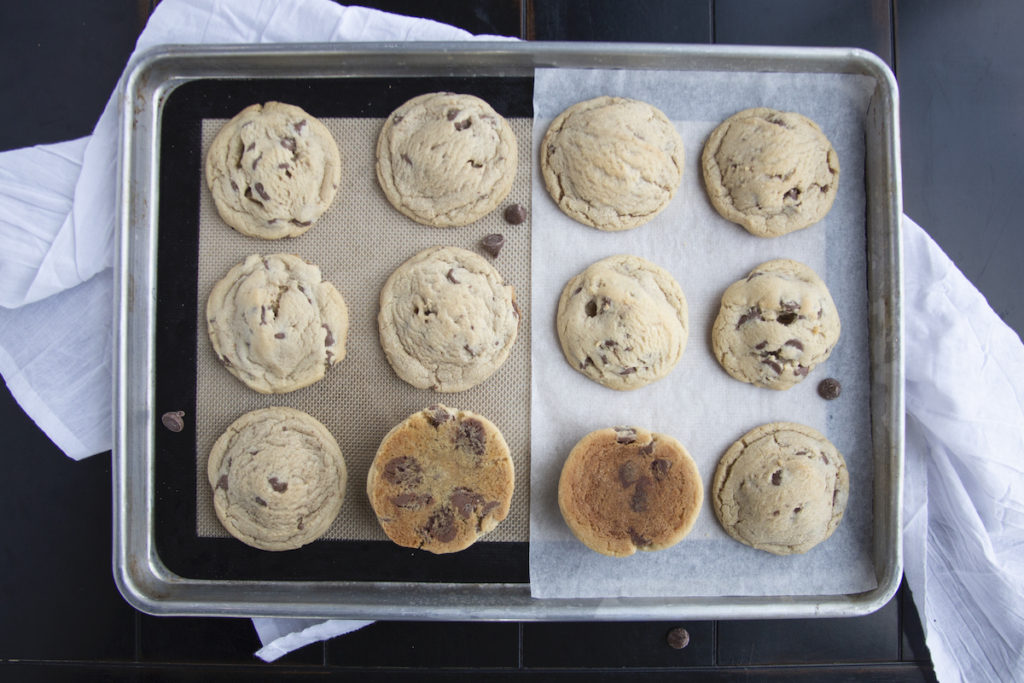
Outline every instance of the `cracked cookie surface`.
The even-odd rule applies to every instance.
[[[404,103],[387,118],[378,138],[376,171],[379,183],[389,202],[401,213],[420,223],[436,227],[462,226],[477,220],[496,208],[510,191],[516,175],[518,152],[516,138],[508,122],[483,100],[471,95],[442,92],[421,95]]]
[[[717,466],[712,485],[712,504],[719,521],[728,534],[741,543],[778,555],[803,554],[831,536],[842,520],[849,494],[849,476],[844,458],[827,438],[812,428],[794,423],[771,423],[755,427],[729,448]]]
[[[438,554],[456,552],[466,548],[505,519],[509,511],[514,487],[514,467],[507,444],[497,427],[481,415],[440,405],[433,405],[412,415],[392,429],[382,441],[368,472],[367,494],[377,519],[387,536],[398,545],[426,550]]]
[[[734,378],[757,386],[779,390],[787,389],[802,381],[818,365],[826,361],[839,339],[841,327],[838,311],[825,284],[812,269],[796,261],[777,259],[759,265],[742,280],[732,284],[725,292],[712,332],[713,351],[721,366]]]
[[[810,226],[823,218],[831,208],[837,193],[840,171],[838,156],[828,139],[814,121],[798,113],[782,112],[767,108],[754,108],[738,112],[721,123],[709,136],[702,153],[702,168],[707,192],[712,205],[725,218],[742,226],[752,234],[763,237],[775,237]]]
[[[637,227],[651,220],[667,206],[678,190],[682,178],[684,157],[683,142],[671,121],[658,109],[644,102],[620,97],[602,96],[573,105],[556,117],[546,132],[540,148],[541,172],[548,192],[563,212],[578,222],[606,231],[619,231]]]
[[[513,287],[505,284],[499,272],[480,255],[458,247],[433,247],[420,252],[398,267],[389,277],[380,294],[378,323],[381,345],[390,364],[400,378],[415,387],[443,392],[463,391],[484,382],[507,360],[516,339],[520,317]]]
[[[206,180],[219,214],[226,223],[243,234],[264,239],[274,239],[297,236],[305,233],[333,202],[341,177],[340,155],[334,138],[322,123],[297,106],[276,102],[248,106],[224,125],[214,139],[207,153],[205,165]]]
[[[558,304],[556,324],[563,354],[573,368],[602,385],[617,390],[627,390],[639,388],[664,377],[676,366],[685,349],[688,336],[688,312],[686,300],[681,288],[669,272],[645,259],[629,255],[616,255],[596,262],[574,277],[564,287]]]
[[[327,530],[341,509],[346,487],[346,465],[338,444],[322,423],[304,412],[286,407],[272,407],[249,412],[237,419],[215,442],[208,460],[208,479],[213,491],[214,509],[225,529],[246,544],[263,550],[280,551],[298,548],[317,539]]]
[[[320,269],[297,256],[288,254],[254,255],[232,268],[213,288],[208,298],[206,310],[208,334],[217,357],[228,371],[252,389],[264,394],[289,392],[309,385],[323,378],[327,369],[344,358],[348,324],[347,306],[338,290],[329,282],[323,280]]]
[[[690,531],[700,511],[703,500],[703,484],[695,464],[684,447],[674,438],[635,427],[614,427],[591,432],[578,442],[565,461],[559,480],[558,503],[563,517],[575,536],[590,549],[605,555],[620,557],[632,555],[638,550],[649,551],[665,549],[681,541]]]

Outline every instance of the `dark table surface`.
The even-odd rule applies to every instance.
[[[242,619],[156,618],[135,611],[119,595],[111,577],[111,490],[109,453],[77,463],[65,458],[3,389],[0,393],[0,417],[5,445],[0,606],[0,680],[275,680],[330,675],[375,679],[456,677],[470,670],[499,677],[572,678],[583,680],[694,679],[935,680],[918,617],[907,587],[878,612],[861,618],[805,620],[625,623],[377,623],[355,634],[303,648],[270,665],[252,657],[259,644],[250,621]],[[711,0],[619,2],[615,0],[479,0],[441,4],[394,0],[364,4],[411,15],[428,16],[475,32],[510,35],[532,40],[583,40],[864,47],[891,65],[900,83],[905,211],[928,230],[1018,335],[1024,327],[1024,308],[1016,296],[1015,275],[1024,251],[1024,233],[1012,216],[1021,178],[1022,49],[1017,30],[1024,22],[1024,5],[1014,0],[980,2],[879,0]],[[0,151],[89,135],[154,4],[148,0],[81,0],[73,3],[5,3],[0,6]],[[690,631],[689,646],[679,651],[666,646],[666,632],[679,625]]]

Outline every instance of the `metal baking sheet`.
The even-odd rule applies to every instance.
[[[600,44],[504,43],[374,44],[228,47],[158,48],[135,59],[127,70],[122,95],[116,319],[114,490],[114,574],[120,591],[133,606],[153,614],[318,617],[365,619],[604,620],[755,618],[858,615],[880,608],[896,591],[902,574],[901,519],[903,416],[903,372],[899,218],[901,213],[897,93],[893,75],[877,57],[859,50]],[[851,595],[606,599],[533,599],[528,583],[502,580],[385,580],[369,575],[356,580],[239,579],[215,570],[193,579],[169,568],[155,539],[157,486],[155,470],[159,408],[156,401],[157,247],[160,207],[161,132],[167,97],[182,84],[212,79],[466,78],[530,79],[537,68],[573,68],[861,74],[877,83],[868,112],[865,173],[871,372],[871,407],[874,484],[872,543],[877,589]]]

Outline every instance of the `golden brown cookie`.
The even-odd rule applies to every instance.
[[[831,536],[842,520],[849,493],[849,476],[844,458],[827,438],[812,428],[794,423],[770,423],[752,429],[728,449],[717,466],[712,485],[714,512],[727,533],[741,543],[778,555],[804,553]]]
[[[676,544],[689,533],[699,513],[703,499],[703,485],[695,463],[681,444],[673,438],[634,427],[615,427],[594,431],[579,441],[569,454],[561,473],[558,492],[559,507],[568,526],[580,541],[596,552],[617,557],[632,555],[636,550],[651,551],[664,549]]]
[[[434,405],[412,415],[394,428],[385,436],[370,467],[367,479],[367,494],[378,520],[387,536],[398,545],[426,550],[438,554],[460,551],[470,546],[482,535],[496,527],[508,515],[514,486],[514,469],[508,446],[498,428],[486,418],[468,411]]]

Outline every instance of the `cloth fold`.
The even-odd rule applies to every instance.
[[[941,681],[1000,680],[1024,673],[1024,393],[1024,345],[919,225],[903,220],[906,332],[906,468],[904,504],[905,573],[921,616],[937,676]],[[19,404],[68,456],[77,459],[110,449],[112,277],[117,122],[115,94],[89,138],[0,153],[0,361],[0,373]],[[286,0],[276,3],[253,3],[246,0],[162,0],[136,44],[138,50],[166,43],[210,43],[453,40],[473,38],[469,33],[443,24],[318,0]],[[263,646],[256,656],[269,662],[298,647],[360,628],[370,622],[331,620],[254,619]]]

